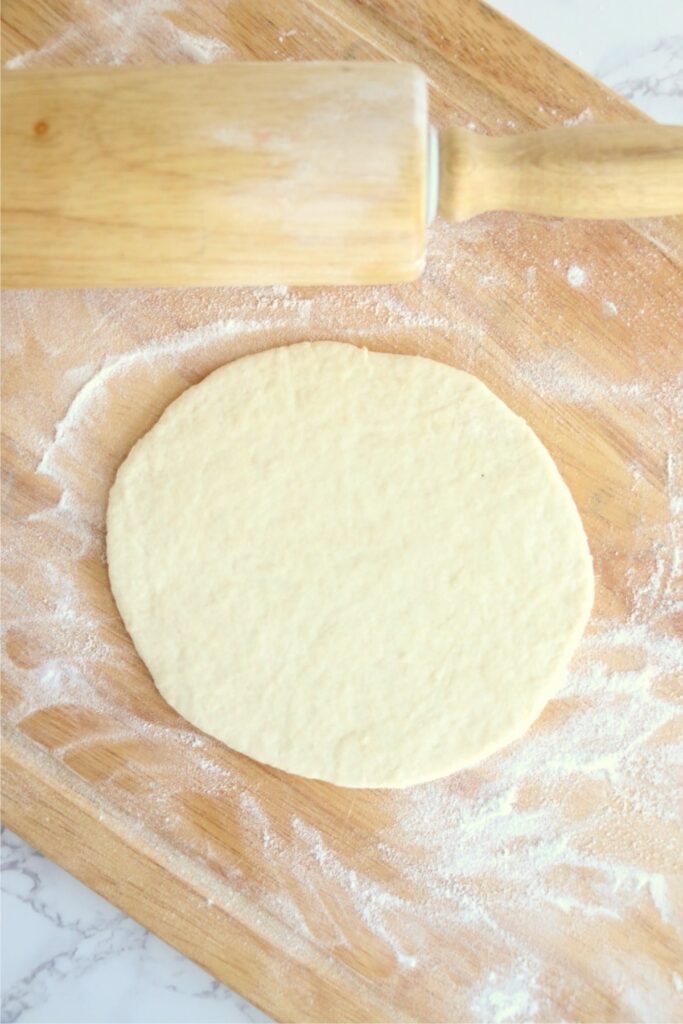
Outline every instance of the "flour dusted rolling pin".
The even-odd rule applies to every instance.
[[[452,221],[499,209],[572,217],[615,218],[683,213],[683,128],[643,124],[583,126],[492,139],[451,127],[437,135],[428,126],[427,79],[416,66],[391,63],[240,63],[223,65],[15,72],[3,76],[2,271],[7,286],[65,286],[379,283],[415,279],[424,267],[427,226],[436,209]]]

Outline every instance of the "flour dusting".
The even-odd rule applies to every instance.
[[[274,936],[297,960],[367,993],[368,1006],[379,990],[414,1017],[416,1004],[434,1019],[510,1022],[584,1019],[598,977],[604,1019],[681,1019],[683,1011],[679,948],[683,917],[679,888],[681,789],[675,780],[681,757],[680,681],[683,676],[683,367],[675,354],[683,312],[673,284],[657,295],[664,253],[676,254],[658,223],[612,227],[612,262],[595,259],[605,228],[491,214],[460,225],[434,224],[424,278],[416,285],[343,289],[275,288],[7,293],[4,312],[4,415],[8,423],[3,550],[4,719],[98,809],[102,820],[150,845],[160,863],[189,879],[205,911],[238,913],[255,933]],[[527,735],[473,769],[402,792],[335,791],[257,769],[183,722],[159,698],[125,635],[107,585],[104,543],[106,499],[117,468],[132,445],[180,392],[235,356],[309,338],[327,338],[444,359],[480,376],[545,437],[549,422],[562,424],[554,454],[570,486],[581,496],[599,584],[597,606],[563,688]],[[148,35],[173,59],[211,61],[231,55],[228,46],[191,26],[180,0],[92,0],[81,9],[84,21],[9,61],[7,67],[37,67],[69,60],[115,64],[145,60]],[[662,347],[655,353],[640,344],[643,325],[655,328]],[[282,23],[273,37],[284,45],[298,31]],[[564,123],[590,122],[588,107]]]
[[[305,804],[277,816],[216,743],[185,725],[157,699],[154,709],[105,685],[112,672],[123,678],[133,671],[147,698],[150,689],[120,628],[103,574],[94,587],[90,568],[103,560],[103,519],[108,485],[127,449],[178,392],[236,353],[311,336],[358,340],[433,354],[438,343],[451,346],[462,365],[473,365],[491,340],[485,321],[469,318],[465,291],[460,321],[442,309],[438,297],[446,271],[438,259],[421,284],[424,302],[400,289],[357,289],[352,305],[341,306],[340,291],[278,288],[179,293],[172,311],[164,292],[11,294],[5,326],[18,367],[32,350],[55,363],[59,385],[47,407],[36,406],[30,365],[8,397],[9,415],[27,423],[28,466],[43,497],[29,509],[18,507],[6,536],[4,646],[9,678],[20,685],[7,715],[31,735],[48,711],[66,716],[53,756],[76,772],[86,770],[91,751],[109,768],[97,780],[98,797],[136,816],[144,803],[147,823],[162,839],[246,895],[251,905],[286,929],[291,948],[332,948],[339,963],[352,965],[358,943],[387,965],[401,991],[406,978],[438,963],[439,949],[482,965],[477,985],[463,989],[457,967],[443,964],[445,992],[453,984],[473,1021],[546,1020],[555,1011],[545,978],[560,934],[594,934],[607,950],[616,930],[644,914],[668,937],[682,925],[679,901],[670,884],[670,866],[679,858],[675,838],[680,811],[671,781],[681,749],[674,690],[683,670],[683,642],[671,627],[681,608],[683,458],[676,429],[683,409],[683,375],[661,383],[643,371],[621,381],[584,363],[570,347],[520,356],[514,370],[517,386],[563,410],[652,409],[664,452],[662,503],[655,518],[639,514],[652,498],[650,482],[638,463],[626,467],[625,484],[634,513],[632,551],[618,566],[628,606],[623,615],[598,606],[564,687],[529,734],[478,767],[409,791],[372,795],[384,824],[365,837],[354,820],[355,794],[349,796],[349,837],[331,837]],[[256,873],[218,837],[188,838],[183,818],[188,792],[218,802],[252,858],[266,857],[268,868]],[[646,997],[673,1016],[681,997],[673,976],[650,961]],[[532,298],[548,269],[538,261],[523,269],[520,282]],[[468,249],[486,236],[471,226],[459,233],[463,264],[476,268]],[[497,295],[501,279],[479,264],[481,295]],[[603,968],[618,992],[631,971],[628,960],[619,971],[612,961]],[[225,904],[220,886],[207,897],[213,907]],[[569,972],[563,997],[570,1001],[574,976]],[[596,551],[599,577],[611,568]],[[69,337],[69,323],[79,323],[79,338]],[[325,895],[311,905],[310,890]]]
[[[567,270],[567,282],[574,288],[579,288],[586,282],[586,273],[583,268],[574,264]]]
[[[593,121],[593,113],[590,107],[586,107],[577,114],[568,117],[563,120],[563,125],[569,127]]]
[[[38,48],[29,49],[9,59],[4,65],[8,70],[44,66],[55,66],[66,58],[73,64],[73,54],[78,53],[78,63],[115,65],[141,62],[147,55],[148,40],[152,40],[155,50],[175,59],[205,63],[209,63],[231,54],[230,48],[224,41],[184,29],[175,19],[182,20],[184,7],[180,0],[118,0],[116,4],[103,0],[90,0],[79,12],[82,20],[67,27]]]

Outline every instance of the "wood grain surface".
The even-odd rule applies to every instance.
[[[440,139],[439,212],[449,220],[462,220],[489,211],[513,211],[561,217],[620,219],[683,214],[683,126],[647,124],[602,125],[578,124],[557,129],[490,137],[455,127],[443,129]]]
[[[683,469],[680,450],[683,298],[683,232],[679,220],[594,225],[494,213],[462,225],[437,224],[430,234],[427,271],[415,284],[371,288],[6,292],[3,315],[3,818],[6,823],[105,896],[279,1019],[313,1021],[682,1020],[680,794],[672,765],[680,687],[680,522]],[[117,467],[135,441],[183,389],[229,359],[277,344],[328,337],[395,352],[416,352],[474,372],[530,423],[554,456],[579,505],[594,557],[598,587],[594,616],[568,685],[524,739],[479,767],[406,792],[349,791],[292,777],[249,761],[185,725],[160,699],[123,629],[108,587],[102,534],[107,493]],[[639,119],[636,111],[479,2],[307,0],[130,5],[118,20],[105,0],[30,4],[7,0],[3,12],[5,60],[20,66],[191,60],[412,59],[429,75],[434,120],[491,133],[512,132],[589,117],[596,122]]]
[[[427,87],[425,77],[415,66],[390,62],[248,62],[199,65],[11,71],[3,73],[2,280],[9,287],[372,284],[413,280],[422,273],[426,237]]]

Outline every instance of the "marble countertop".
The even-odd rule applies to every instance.
[[[75,1022],[256,1022],[270,1019],[23,842],[5,828],[2,833],[2,933],[2,1021]],[[610,86],[658,121],[683,124],[683,4],[678,0],[531,0],[492,0],[492,4],[566,57]]]

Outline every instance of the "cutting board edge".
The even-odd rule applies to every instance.
[[[258,949],[261,937],[245,931],[245,923],[217,906],[211,909],[221,916],[221,936],[228,929],[233,931],[233,942],[223,944],[227,959],[208,950],[206,922],[183,913],[189,904],[198,904],[199,895],[185,879],[170,871],[146,849],[132,845],[108,820],[102,820],[96,805],[75,788],[65,783],[51,764],[49,754],[15,729],[2,729],[2,748],[0,756],[0,815],[1,823],[141,925],[277,1020],[301,1020],[304,1007],[295,1005],[287,998],[292,992],[258,984],[259,963],[266,951]],[[252,952],[233,961],[228,958],[233,948],[243,949],[247,934],[251,937]],[[251,982],[240,971],[246,961],[253,967]],[[324,986],[324,980],[316,975],[316,984]],[[347,1018],[362,1021],[362,1015]]]
[[[329,962],[327,972],[314,971],[304,949],[273,931],[275,926],[289,930],[276,918],[270,920],[271,937],[267,939],[263,913],[256,922],[249,922],[249,900],[223,882],[224,901],[213,899],[214,887],[193,885],[184,873],[172,870],[161,850],[156,856],[142,824],[130,816],[104,817],[96,801],[88,796],[86,785],[65,766],[55,763],[48,751],[13,727],[2,725],[0,756],[0,821],[7,827],[103,898],[277,1021],[296,1022],[325,1020],[326,1024],[362,1024],[368,1020],[403,1021],[384,993],[374,988],[372,976],[362,976],[351,966]],[[355,978],[354,997],[350,998],[349,973]],[[211,928],[206,915],[214,916],[215,928]],[[136,845],[128,841],[127,836],[135,837]]]

